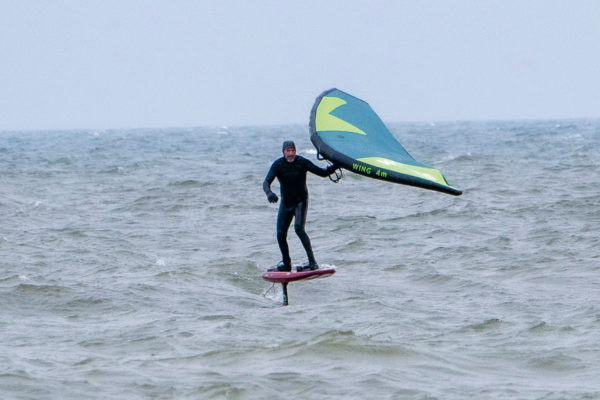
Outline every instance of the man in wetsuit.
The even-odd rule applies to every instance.
[[[306,175],[308,171],[322,177],[326,177],[336,170],[338,166],[332,165],[324,169],[320,168],[304,157],[296,155],[296,149],[293,141],[285,141],[282,146],[283,156],[273,163],[263,183],[263,189],[270,203],[276,203],[278,199],[277,195],[271,191],[270,186],[275,178],[279,179],[280,187],[280,192],[282,200],[280,204],[277,221],[277,239],[283,259],[279,266],[270,270],[283,271],[291,271],[291,261],[287,239],[287,233],[293,217],[295,219],[294,225],[296,233],[300,239],[308,257],[308,265],[298,268],[298,270],[314,270],[319,268],[313,253],[310,240],[304,228],[306,220],[308,204],[308,192],[306,182]]]

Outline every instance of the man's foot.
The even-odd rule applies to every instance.
[[[308,271],[320,269],[317,263],[315,262],[307,265],[301,266],[296,267],[298,273],[299,272]]]
[[[268,272],[291,272],[291,264],[287,264],[287,265],[282,262],[280,262],[276,267],[267,269]]]

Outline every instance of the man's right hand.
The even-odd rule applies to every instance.
[[[272,192],[267,195],[268,202],[269,201],[271,203],[277,203],[278,201],[278,196],[274,193]]]

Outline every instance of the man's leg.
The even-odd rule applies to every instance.
[[[310,266],[317,266],[316,261],[312,249],[311,243],[308,235],[305,230],[305,226],[307,214],[308,204],[308,199],[296,205],[295,212],[295,220],[294,225],[296,233],[300,239],[308,257],[308,261]]]
[[[282,256],[282,260],[285,266],[291,268],[291,259],[289,253],[289,248],[287,242],[287,233],[292,219],[294,215],[294,207],[285,207],[282,202],[280,205],[278,214],[277,223],[277,239],[278,243]]]

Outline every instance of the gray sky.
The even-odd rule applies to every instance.
[[[366,100],[386,122],[416,121],[600,117],[600,1],[564,0],[440,1],[334,0],[238,0],[194,1],[172,0],[0,0],[0,130],[37,129],[252,125],[307,123],[312,103],[319,93],[334,86]]]

